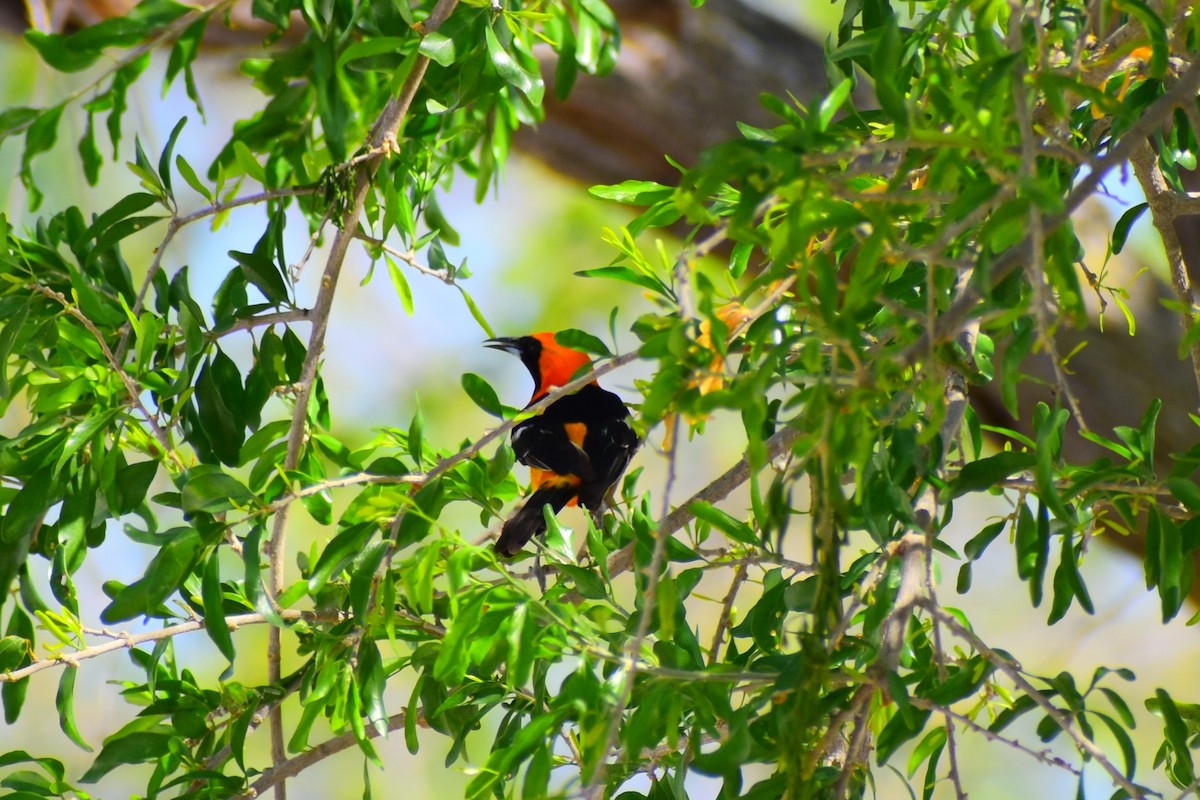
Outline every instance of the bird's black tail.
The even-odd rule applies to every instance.
[[[497,553],[504,557],[510,557],[518,553],[531,538],[547,529],[542,508],[549,504],[553,513],[559,512],[578,492],[577,486],[546,486],[534,492],[520,509],[505,522],[500,535],[494,546]]]

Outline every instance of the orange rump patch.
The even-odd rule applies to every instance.
[[[571,475],[563,476],[546,470],[530,467],[531,487],[535,491],[547,486],[553,488],[570,486],[574,487],[579,485],[581,481],[578,477]],[[573,497],[566,505],[573,506],[577,505],[578,497]]]

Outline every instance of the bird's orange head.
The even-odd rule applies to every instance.
[[[506,351],[519,356],[533,377],[535,385],[530,402],[535,402],[554,388],[567,384],[574,376],[591,363],[589,356],[582,352],[557,343],[554,332],[539,332],[529,336],[519,337],[502,337],[486,340],[485,346]]]

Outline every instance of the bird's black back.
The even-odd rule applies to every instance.
[[[592,383],[576,393],[562,397],[545,409],[542,414],[520,423],[513,430],[513,447],[518,459],[523,463],[563,475],[572,474],[581,478],[578,495],[581,504],[594,512],[600,508],[609,489],[625,469],[640,443],[630,423],[628,409],[618,396]],[[567,437],[567,426],[581,423],[587,427],[582,442],[582,455]]]

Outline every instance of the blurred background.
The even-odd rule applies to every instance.
[[[520,406],[529,395],[529,377],[516,361],[480,346],[486,336],[454,287],[409,271],[415,311],[407,316],[383,268],[373,271],[364,251],[352,249],[335,300],[323,368],[338,436],[352,444],[366,442],[380,426],[406,427],[419,404],[426,418],[426,440],[450,449],[496,425],[459,387],[460,373],[474,371],[490,381],[506,404]],[[588,196],[584,186],[520,154],[508,164],[501,185],[477,206],[470,181],[457,181],[441,205],[463,241],[448,254],[473,274],[464,284],[498,336],[574,326],[607,338],[608,316],[615,307],[618,350],[635,346],[628,327],[651,305],[627,284],[577,278],[574,271],[607,264],[615,254],[602,241],[603,228],[623,225],[633,214]],[[939,555],[941,602],[962,608],[981,637],[994,647],[1034,656],[1022,664],[1031,673],[1050,676],[1065,668],[1086,676],[1097,667],[1131,667],[1138,681],[1125,697],[1150,698],[1157,686],[1185,687],[1194,667],[1185,613],[1168,625],[1161,625],[1157,595],[1146,593],[1139,563],[1097,539],[1083,568],[1097,611],[1090,617],[1076,606],[1053,628],[1045,626],[1046,609],[1030,610],[1026,586],[1016,580],[1014,559],[1002,536],[975,566],[973,590],[960,598],[953,589],[958,563]],[[236,73],[242,53],[232,47],[206,54],[195,65],[206,118],[202,119],[178,85],[161,96],[165,54],[157,54],[146,76],[131,91],[121,156],[105,168],[98,187],[85,184],[73,148],[83,131],[81,114],[64,114],[56,150],[35,163],[34,172],[47,197],[39,214],[48,215],[71,204],[94,210],[135,189],[138,180],[126,169],[136,133],[147,153],[158,153],[181,115],[190,117],[176,147],[200,172],[216,156],[234,122],[258,109],[261,97]],[[962,772],[972,800],[1069,795],[1074,778],[973,733],[958,738]],[[233,264],[226,251],[247,248],[260,234],[266,214],[254,207],[235,211],[219,230],[195,224],[178,236],[163,262],[170,272],[189,264],[193,293],[202,307]],[[399,735],[377,745],[387,770],[366,767],[375,798],[458,796],[471,776],[442,764],[449,741],[422,731],[420,753],[409,755]],[[70,775],[80,775],[93,757],[74,746],[58,728],[53,702],[59,676],[52,670],[33,677],[25,713],[17,726],[0,728],[0,747],[64,758]],[[116,653],[84,663],[79,670],[75,705],[80,730],[93,747],[137,712],[104,685],[139,678],[125,654]],[[0,33],[0,106],[46,104],[89,85],[89,73],[62,75],[47,69],[17,35]],[[670,500],[681,502],[737,460],[744,442],[739,419],[716,417],[704,435],[687,442]],[[77,577],[85,624],[97,627],[104,580],[132,581],[144,571],[146,553],[115,529]],[[363,757],[353,749],[320,764],[289,785],[292,799],[357,797]],[[1112,222],[1137,191],[1113,182],[1112,199],[1088,205],[1076,221],[1092,258],[1101,259]],[[0,178],[5,188],[4,214],[16,227],[31,224],[25,192],[17,178],[22,142],[0,142]],[[822,41],[841,12],[835,5],[765,2],[755,4]],[[946,540],[957,549],[991,517],[1009,511],[1005,497],[958,508]],[[238,631],[237,681],[265,681],[265,627]],[[225,664],[202,632],[175,639],[181,660],[208,665],[203,679],[215,685]],[[92,788],[92,797],[129,797],[145,788],[142,767],[123,767]],[[646,468],[641,487],[659,493],[665,482],[659,429],[634,463]],[[1139,765],[1152,764],[1162,725],[1137,704]],[[1033,749],[1071,755],[1061,741],[1043,745],[1032,731],[1039,717],[1030,715],[1005,732]],[[149,265],[159,234],[152,229],[123,252],[136,275]],[[332,534],[298,513],[291,541],[297,553]],[[324,257],[319,248],[302,273],[297,292],[300,304],[309,306]],[[636,402],[633,380],[648,371],[636,364],[607,378],[607,387]],[[289,260],[298,261],[309,239],[299,215],[289,219]],[[879,798],[909,796],[900,779],[885,768],[876,771]],[[1156,239],[1136,238],[1126,254],[1159,269]],[[448,519],[470,540],[483,533],[476,514]],[[12,434],[24,423],[19,402],[0,420],[0,433]],[[800,518],[790,529],[798,558],[805,558],[807,522]],[[222,342],[244,364],[250,353],[248,334]],[[394,679],[389,698],[393,711],[406,703],[411,686]],[[706,609],[715,616],[725,589],[716,581],[698,591],[715,599]],[[267,763],[265,729],[251,739],[255,763]],[[694,797],[715,796],[720,782],[696,779]],[[742,517],[748,504],[744,493],[734,493],[724,507]],[[1098,768],[1086,788],[1107,797],[1109,785]],[[483,763],[487,745],[481,740],[469,752],[474,763]],[[943,782],[935,797],[953,797],[953,787]],[[747,607],[756,596],[749,586],[738,604]],[[183,189],[196,209],[204,200]],[[805,96],[824,87],[797,88]],[[1173,794],[1165,783],[1150,788]],[[696,621],[711,630],[712,618]]]

